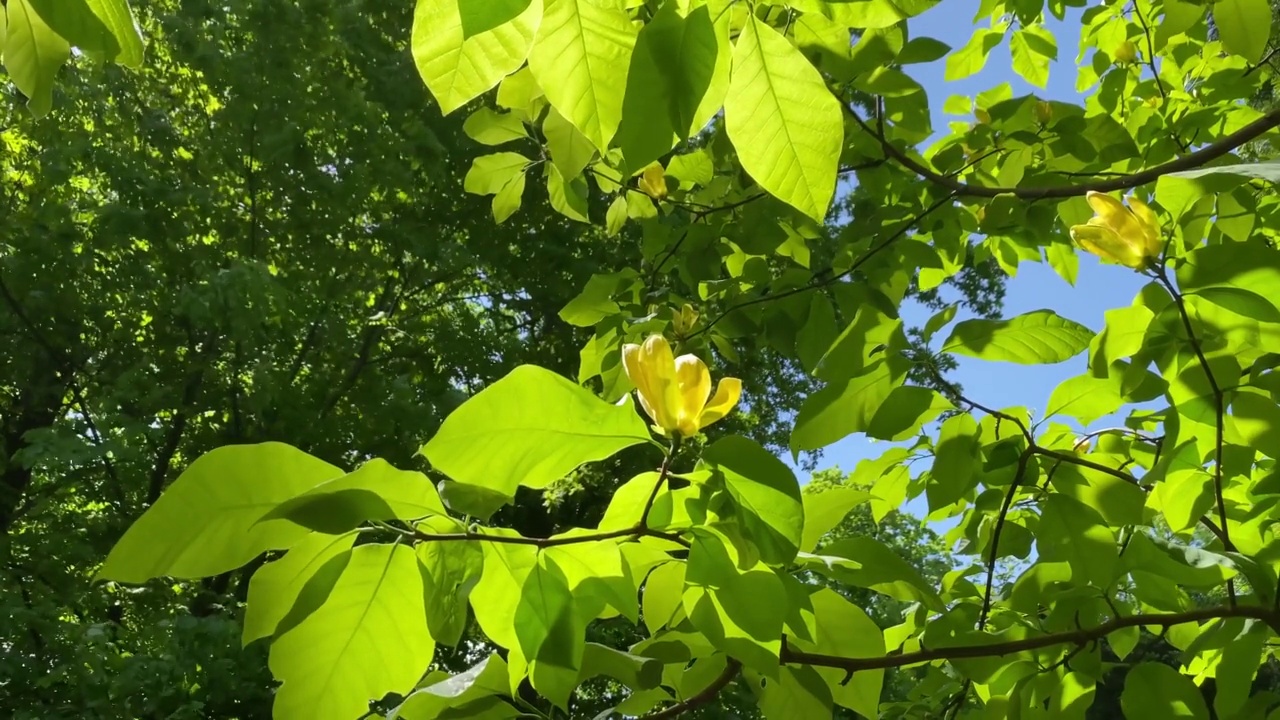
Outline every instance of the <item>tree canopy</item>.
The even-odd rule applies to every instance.
[[[911,32],[936,0],[420,0],[410,3],[165,0],[130,9],[122,0],[10,0],[5,7],[4,235],[0,250],[3,433],[0,705],[18,718],[715,718],[1274,718],[1280,715],[1280,565],[1274,520],[1280,492],[1280,161],[1276,161],[1277,10],[1269,0],[1119,0],[982,0],[963,47]],[[1143,288],[1093,329],[1064,306],[1005,316],[1003,284],[1023,263],[1043,263],[1074,285],[1082,252],[1137,273]],[[912,70],[939,61],[954,82],[1009,54],[1012,71],[1039,88],[1070,39],[1047,30],[1048,16],[1078,20],[1077,104],[997,86],[973,96],[932,97]],[[1079,362],[1082,373],[998,408],[952,377],[959,356],[1000,366]],[[883,442],[880,456],[801,481],[833,443],[857,435]],[[902,310],[912,302],[935,313],[917,325]]]

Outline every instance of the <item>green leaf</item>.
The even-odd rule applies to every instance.
[[[546,169],[547,189],[551,206],[558,212],[571,219],[586,223],[590,222],[588,214],[588,189],[585,177],[580,175],[567,180],[555,164],[547,164]]]
[[[817,625],[816,640],[812,647],[813,652],[853,658],[867,658],[884,657],[886,649],[883,634],[863,610],[830,589],[824,588],[811,595]],[[868,718],[877,717],[884,675],[884,670],[859,671],[846,681],[845,672],[834,668],[818,668],[819,672],[831,689],[835,702]]]
[[[831,444],[853,433],[864,431],[870,427],[893,390],[901,381],[902,375],[885,360],[877,360],[863,374],[844,381],[830,384],[807,398],[802,405],[793,429],[790,442],[793,453],[818,449]]]
[[[737,40],[725,109],[726,128],[744,169],[764,189],[821,223],[833,196],[843,136],[843,120],[840,105],[827,88],[822,76],[786,38],[751,15]]]
[[[897,57],[897,63],[904,65],[918,63],[928,63],[943,58],[952,48],[945,43],[930,37],[915,37],[907,42]]]
[[[492,213],[496,224],[500,224],[504,222],[520,208],[526,185],[526,174],[523,169],[509,179],[494,196],[492,203]]]
[[[520,366],[500,380],[468,400],[446,418],[439,431],[421,450],[434,467],[458,482],[489,488],[511,497],[519,485],[541,490],[584,463],[606,459],[621,449],[650,440],[649,430],[629,401],[617,406],[601,400],[587,390],[558,375],[537,366]]]
[[[464,38],[470,38],[501,26],[520,16],[530,6],[530,0],[486,0],[482,2],[472,2],[465,0],[459,0],[458,6]]]
[[[609,237],[613,237],[617,235],[625,224],[628,217],[628,201],[626,195],[620,195],[611,202],[606,214],[606,232]]]
[[[1201,692],[1190,679],[1169,666],[1154,662],[1145,662],[1134,667],[1127,673],[1120,701],[1125,717],[1131,720],[1140,720],[1157,717],[1172,720],[1182,718],[1198,720],[1209,720],[1208,710]]]
[[[767,720],[791,720],[795,718],[813,718],[832,717],[832,690],[817,670],[808,666],[786,666],[781,669],[776,680],[749,683],[759,698],[759,710]]]
[[[554,562],[564,577],[570,591],[576,599],[579,612],[589,617],[613,614],[603,609],[607,606],[635,623],[639,622],[639,606],[636,583],[631,574],[628,564],[624,562],[619,546],[615,540],[604,540],[563,545],[546,549],[543,553],[543,558]],[[586,533],[588,531],[576,529],[553,537],[559,538]]]
[[[794,559],[801,541],[804,524],[804,509],[800,487],[793,473],[783,462],[753,441],[740,436],[726,436],[704,450],[702,461],[722,477],[727,491],[737,510],[737,516],[748,537],[757,547],[764,562],[782,566]]]
[[[221,574],[240,567],[267,550],[287,548],[308,534],[304,528],[283,520],[257,524],[262,515],[283,502],[343,473],[340,469],[285,444],[271,442],[253,445],[236,445],[215,449],[198,458],[125,533],[111,552],[96,578],[128,583],[140,583],[156,577],[198,578]]]
[[[679,181],[681,189],[686,189],[696,186],[704,186],[710,183],[714,176],[714,167],[713,160],[709,152],[704,148],[693,152],[672,156],[666,168],[666,175]]]
[[[1010,46],[1014,70],[1030,84],[1043,88],[1047,85],[1050,62],[1056,59],[1057,55],[1056,43],[1051,33],[1039,26],[1028,26],[1014,31],[1010,41]]]
[[[931,421],[947,410],[953,409],[954,405],[935,390],[913,386],[901,386],[893,389],[885,400],[876,411],[865,431],[869,437],[891,441],[899,441],[907,439],[919,432],[924,424]]]
[[[935,458],[926,492],[930,510],[936,510],[957,502],[976,486],[978,481],[977,472],[979,468],[980,428],[972,416],[966,413],[953,416],[942,424],[936,447]]]
[[[1258,63],[1265,54],[1273,23],[1272,9],[1268,0],[1220,0],[1212,5],[1213,17],[1224,47],[1231,53],[1242,56],[1251,63]]]
[[[1259,242],[1238,243],[1233,242],[1201,247],[1191,252],[1177,270],[1179,288],[1186,294],[1201,296],[1210,302],[1241,315],[1266,322],[1280,322],[1280,295],[1276,290],[1280,285],[1280,251]]]
[[[1071,566],[1073,582],[1079,586],[1109,587],[1119,574],[1119,557],[1115,534],[1107,527],[1098,513],[1082,503],[1060,494],[1051,494],[1045,499],[1040,523],[1036,533],[1037,548],[1041,560],[1049,562],[1065,561]]]
[[[824,547],[821,555],[802,553],[798,556],[805,567],[839,582],[870,589],[906,602],[919,602],[932,609],[940,611],[942,607],[941,599],[931,585],[905,560],[878,540],[868,535],[844,539]]]
[[[52,90],[57,72],[70,56],[70,45],[45,22],[29,0],[11,0],[7,6],[7,30],[3,58],[6,70],[13,83],[28,99],[27,106],[37,118],[46,115],[52,107]]]
[[[772,572],[758,567],[744,572],[729,572],[721,585],[709,586],[697,583],[691,569],[688,576],[688,585],[683,597],[683,606],[694,627],[718,649],[741,660],[744,665],[775,678],[779,668],[778,658],[781,648],[781,637],[788,601],[786,590],[780,578]]]
[[[133,68],[140,68],[143,57],[143,42],[139,29],[125,0],[29,0],[29,6],[48,24],[49,28],[78,50],[101,60],[118,63]]]
[[[832,487],[820,492],[805,493],[803,498],[805,525],[800,550],[804,552],[812,552],[822,537],[838,526],[855,507],[870,501],[872,496],[869,492],[851,487]]]
[[[434,515],[448,515],[433,483],[422,473],[397,469],[382,459],[373,459],[352,473],[326,482],[303,494],[286,501],[263,516],[259,523],[284,518],[310,530],[331,534],[343,533],[358,527],[366,521],[411,520]]]
[[[317,611],[274,641],[268,661],[273,675],[283,683],[276,694],[272,713],[277,717],[302,717],[320,720],[347,720],[367,712],[369,700],[380,699],[388,693],[408,693],[423,675],[432,659],[435,644],[427,630],[421,579],[412,548],[400,545],[362,545],[351,551],[351,559],[325,603]]]
[[[622,6],[585,0],[544,0],[545,10],[535,43],[529,54],[529,68],[551,104],[603,154],[621,122],[628,69],[637,31]]]
[[[823,11],[835,21],[851,28],[868,29],[881,29],[888,28],[904,20],[924,12],[937,4],[939,0],[832,0],[821,4]]]
[[[464,191],[475,194],[484,195],[497,193],[519,176],[523,176],[525,169],[531,162],[526,156],[514,152],[500,152],[475,158],[464,179]]]
[[[964,47],[952,53],[947,58],[944,76],[945,81],[950,82],[966,78],[980,72],[985,65],[989,54],[1000,42],[1003,36],[1002,32],[985,28],[976,30]]]
[[[529,137],[524,124],[515,113],[500,113],[488,108],[481,108],[467,118],[463,125],[464,132],[479,143],[492,146]]]
[[[1119,391],[1119,377],[1097,378],[1087,373],[1066,379],[1053,390],[1046,407],[1045,418],[1063,414],[1076,419],[1087,426],[1101,417],[1114,413],[1124,405],[1125,401]]]
[[[1054,364],[1070,359],[1088,347],[1095,334],[1086,327],[1059,316],[1049,310],[1040,310],[1027,313],[1008,320],[971,319],[958,324],[943,346],[942,351],[996,361],[1014,362],[1021,364]]]
[[[468,600],[483,571],[484,554],[478,544],[469,542],[423,542],[415,546],[423,583],[428,630],[437,643],[456,647],[465,630],[468,618]],[[435,534],[461,533],[465,529],[456,521],[449,518],[435,517],[417,525],[419,530]]]
[[[496,490],[482,486],[456,482],[445,478],[439,483],[438,487],[442,500],[453,513],[472,517],[483,521],[488,519],[495,512],[512,501],[512,497]]]
[[[271,636],[294,605],[307,582],[330,560],[350,550],[356,538],[356,533],[347,533],[336,537],[313,532],[293,546],[283,557],[266,564],[254,572],[249,584],[242,634],[242,644],[246,645],[258,639]]]
[[[556,562],[543,553],[525,578],[514,616],[514,626],[520,654],[530,661],[530,681],[535,689],[561,706],[565,704],[582,668],[585,640],[585,624],[574,608],[574,598],[564,574]]]
[[[1073,246],[1065,242],[1054,242],[1045,249],[1045,256],[1053,270],[1070,285],[1074,286],[1078,275],[1079,261],[1079,254]]]
[[[1231,415],[1227,422],[1234,426],[1244,440],[1255,450],[1274,459],[1280,458],[1280,408],[1271,396],[1251,389],[1243,388],[1236,392],[1231,402]]]
[[[618,272],[593,274],[582,291],[560,311],[559,316],[564,322],[580,327],[589,327],[598,323],[606,317],[619,312],[619,306],[612,299],[623,284],[633,280],[638,276],[634,270],[626,269]]]
[[[512,21],[471,37],[464,35],[460,6],[464,3],[474,5],[468,0],[417,0],[412,31],[412,54],[420,75],[445,114],[450,113],[493,87],[506,76],[518,70],[527,57],[542,16],[542,1],[530,2],[528,8]]]
[[[436,720],[447,711],[467,706],[471,703],[496,696],[504,696],[510,694],[510,683],[508,677],[508,666],[498,654],[494,653],[462,673],[449,677],[416,690],[387,716],[387,720]],[[465,717],[477,717],[471,713],[466,713]],[[516,717],[513,709],[511,717]],[[487,715],[483,720],[490,720]]]
[[[1250,163],[1231,165],[1220,165],[1170,173],[1168,177],[1192,179],[1216,175],[1226,175],[1267,180],[1276,183],[1280,183],[1280,162],[1265,162],[1263,163]]]
[[[596,643],[585,643],[581,672],[579,682],[602,675],[616,679],[632,690],[645,690],[657,687],[662,682],[662,664],[654,659],[635,655]]]
[[[577,178],[595,155],[595,148],[588,139],[553,107],[548,112],[542,129],[547,142],[548,151],[555,166],[564,178]]]
[[[1217,718],[1239,718],[1243,716],[1238,713],[1250,698],[1252,686],[1263,658],[1264,644],[1269,634],[1257,627],[1229,643],[1221,650],[1221,658],[1216,670],[1216,690],[1214,700],[1214,711]]]
[[[659,630],[670,622],[675,612],[680,606],[685,580],[685,564],[677,562],[661,564],[651,572],[645,582],[642,601],[643,617],[645,625],[651,635],[655,635]]]
[[[837,335],[835,311],[830,300],[822,294],[815,293],[811,301],[807,319],[799,329],[796,346],[796,353],[803,369],[811,373],[815,370],[819,362],[827,352]]]
[[[522,597],[524,583],[537,562],[538,551],[531,545],[495,542],[482,542],[481,546],[484,556],[483,570],[479,581],[472,590],[470,601],[476,622],[487,638],[502,647],[509,649],[516,648],[519,642],[514,624],[516,613]],[[492,529],[487,531],[515,537],[515,532]]]

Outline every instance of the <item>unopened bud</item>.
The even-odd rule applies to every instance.
[[[976,119],[978,120],[980,124],[988,124],[991,122],[991,118],[989,114],[986,110],[979,108],[974,113]]]
[[[1041,101],[1036,104],[1035,112],[1036,118],[1042,125],[1046,125],[1052,121],[1053,115],[1053,107],[1048,101]]]
[[[1115,49],[1113,53],[1113,57],[1116,62],[1120,64],[1126,64],[1134,62],[1137,58],[1137,47],[1130,41],[1126,40],[1119,44]]]

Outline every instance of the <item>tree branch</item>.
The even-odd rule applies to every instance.
[[[723,689],[729,685],[738,675],[741,670],[741,664],[730,657],[724,671],[704,689],[696,694],[682,701],[660,711],[640,716],[639,720],[665,720],[677,717],[686,712],[713,701]]]
[[[1147,626],[1170,627],[1181,624],[1221,618],[1251,618],[1263,621],[1274,629],[1280,628],[1280,614],[1273,610],[1259,606],[1238,605],[1196,609],[1180,613],[1168,613],[1138,614],[1114,619],[1092,628],[1085,628],[1010,641],[973,644],[921,650],[910,653],[894,653],[882,657],[854,658],[796,651],[784,645],[779,659],[783,663],[838,668],[850,672],[901,667],[940,660],[993,657],[1034,650],[1065,644],[1081,644],[1102,639],[1111,633],[1124,628]]]
[[[1019,487],[1028,462],[1033,454],[1031,447],[1021,453],[1011,485],[1005,496],[992,532],[991,547],[988,562],[986,583],[981,612],[977,627],[980,631],[985,629],[992,603],[992,596],[995,567],[998,557],[999,539],[1013,500]]]
[[[1034,200],[1082,196],[1091,191],[1104,192],[1133,188],[1153,181],[1167,174],[1200,167],[1232,151],[1280,125],[1280,109],[1273,110],[1246,126],[1194,152],[1149,169],[1119,177],[1072,185],[1045,187],[989,187],[961,182],[924,166],[893,145],[883,134],[879,134],[848,105],[841,103],[845,110],[866,132],[877,139],[885,153],[912,172],[961,196],[992,198],[1004,194],[1011,194],[1023,200]]]

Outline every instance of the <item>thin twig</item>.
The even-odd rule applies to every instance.
[[[1138,19],[1143,30],[1147,46],[1147,56],[1144,64],[1148,66],[1152,72],[1160,95],[1163,102],[1167,102],[1167,94],[1155,63],[1155,51],[1150,29],[1146,20],[1136,2],[1133,7],[1133,13]]]
[[[741,670],[741,664],[737,661],[730,658],[723,672],[705,688],[696,694],[680,702],[659,711],[641,716],[638,720],[664,720],[677,717],[684,713],[713,701],[723,689],[727,686],[737,677]]]
[[[1025,200],[1077,197],[1092,191],[1107,192],[1132,188],[1151,182],[1167,174],[1200,167],[1232,151],[1280,125],[1280,109],[1276,109],[1238,130],[1194,152],[1149,169],[1121,177],[1071,185],[1044,187],[1001,187],[977,185],[961,182],[930,169],[919,163],[893,145],[883,134],[878,134],[848,105],[842,104],[846,112],[867,132],[877,139],[886,153],[910,171],[961,196],[994,198],[999,195],[1010,194]]]
[[[985,629],[991,608],[992,602],[993,585],[998,557],[999,539],[1013,500],[1019,487],[1028,462],[1034,453],[1029,448],[1020,454],[1014,477],[1009,489],[1006,493],[993,530],[991,545],[988,561],[986,584],[980,616],[977,627],[980,631]]]

